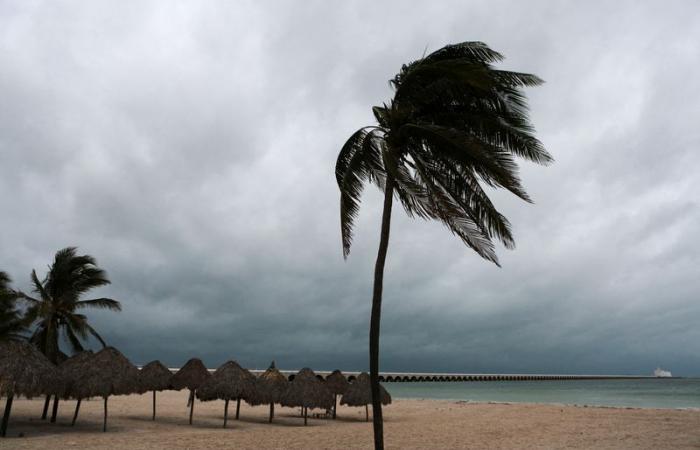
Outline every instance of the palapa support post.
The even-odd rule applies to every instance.
[[[47,418],[48,410],[50,402],[52,396],[51,395],[47,395],[45,401],[41,418],[41,420],[46,420]]]
[[[270,403],[269,418],[269,423],[273,423],[272,422],[274,415],[274,403],[272,402]]]
[[[155,421],[156,415],[156,390],[153,390],[153,411],[152,420]]]
[[[190,390],[190,398],[189,403],[190,409],[189,420],[189,424],[192,425],[193,413],[194,402],[195,390]]]
[[[366,422],[370,421],[369,420],[368,411],[368,406],[367,404],[365,405],[366,411]]]
[[[307,423],[308,408],[306,407],[303,408],[304,412],[304,424],[306,427]]]
[[[333,419],[335,420],[336,418],[337,400],[337,394],[334,394],[334,404],[332,418]]]
[[[71,424],[71,426],[74,426],[76,422],[78,415],[82,399],[79,398],[77,401],[75,410],[73,418]]]
[[[108,407],[107,403],[108,401],[108,397],[104,397],[104,411],[103,428],[103,432],[106,432],[107,430],[107,423]]]
[[[224,417],[224,421],[223,428],[226,428],[227,424],[228,415],[229,399],[227,399],[229,398],[225,399]]]
[[[53,404],[52,413],[50,421],[50,423],[55,423],[56,421],[57,416],[59,399],[58,395],[55,395]]]
[[[238,420],[239,420],[239,416],[240,408],[241,399],[239,396],[237,399],[236,414],[235,419]]]
[[[12,405],[14,396],[14,392],[10,392],[7,397],[5,409],[1,425],[0,426],[0,436],[5,437],[9,421]]]

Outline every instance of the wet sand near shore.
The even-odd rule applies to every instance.
[[[267,424],[268,407],[241,405],[241,420],[235,421],[235,402],[230,403],[228,429],[223,429],[223,400],[195,404],[194,425],[188,425],[187,391],[167,391],[158,394],[158,417],[154,423],[151,419],[152,394],[110,397],[108,431],[102,432],[103,403],[100,398],[83,402],[76,427],[70,427],[75,401],[61,402],[57,424],[39,420],[43,404],[43,399],[15,399],[7,439],[0,439],[0,449],[72,448],[77,449],[206,449],[234,448],[267,449],[355,449],[372,447],[372,426],[364,421],[364,408],[338,407],[338,420],[309,418],[309,426],[304,426],[298,410],[276,406],[274,424]],[[470,448],[479,449],[590,449],[700,449],[700,411],[687,410],[634,409],[522,404],[484,404],[437,400],[399,400],[385,408],[385,442],[388,449]]]

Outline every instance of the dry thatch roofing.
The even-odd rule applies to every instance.
[[[320,381],[312,370],[308,368],[304,368],[299,372],[289,384],[288,388],[285,393],[281,396],[280,403],[284,406],[295,407],[324,408],[328,409],[332,407],[334,402],[333,395],[324,382]]]
[[[138,370],[123,354],[113,347],[105,347],[81,364],[82,376],[75,384],[72,390],[74,395],[78,398],[85,398],[97,396],[106,397],[113,395],[123,395],[138,392]]]
[[[173,376],[171,380],[171,385],[175,390],[179,390],[186,388],[191,390],[196,389],[211,376],[206,367],[200,359],[196,358],[192,358],[181,368]]]
[[[93,352],[88,350],[76,354],[68,358],[58,366],[58,373],[62,381],[63,392],[59,393],[66,398],[76,398],[76,390],[82,381],[84,374],[84,367],[94,355]]]
[[[359,375],[357,379],[351,383],[349,385],[341,400],[341,404],[351,406],[364,406],[372,403],[370,382],[370,378],[368,374],[363,372]],[[380,385],[381,402],[384,406],[390,404],[392,400],[390,395],[383,386]]]
[[[288,379],[275,367],[274,360],[268,369],[256,379],[256,389],[253,395],[247,401],[252,405],[259,405],[264,404],[279,403],[283,394],[285,393],[288,387]]]
[[[254,396],[255,388],[255,376],[234,361],[228,361],[222,365],[203,383],[197,388],[196,395],[200,400],[205,401],[220,399],[234,399],[241,398],[245,399]]]
[[[340,370],[334,370],[331,374],[326,377],[326,384],[333,394],[344,394],[347,389],[349,384],[347,380]]]
[[[172,372],[159,361],[155,360],[142,367],[139,372],[139,385],[141,392],[152,391],[160,391],[168,389],[171,387],[171,380],[173,376]]]
[[[53,393],[53,389],[60,387],[60,379],[53,364],[31,344],[21,341],[5,341],[0,343],[0,397],[12,393],[30,397],[43,394]]]

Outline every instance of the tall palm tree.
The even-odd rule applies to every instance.
[[[89,255],[76,255],[76,247],[69,247],[58,251],[44,279],[40,281],[34,269],[32,272],[31,279],[37,299],[21,293],[29,305],[26,314],[27,319],[32,323],[36,322],[36,327],[30,339],[47,357],[53,363],[57,365],[60,353],[59,342],[63,339],[67,340],[73,352],[80,352],[84,350],[81,340],[85,340],[92,336],[105,347],[106,343],[97,331],[89,324],[86,316],[77,311],[87,308],[97,308],[121,311],[121,306],[118,301],[107,298],[100,298],[81,300],[82,296],[95,288],[110,284],[106,272],[98,267],[95,259]],[[54,401],[52,422],[56,420],[57,396]],[[47,399],[42,418],[45,418],[48,405]]]
[[[390,83],[395,92],[390,103],[374,107],[373,112],[378,124],[361,128],[349,138],[339,153],[336,166],[336,176],[340,191],[341,231],[344,257],[348,257],[353,235],[353,223],[358,213],[364,181],[376,184],[384,193],[380,241],[375,268],[370,327],[370,373],[372,394],[375,448],[383,450],[383,425],[379,389],[379,340],[383,275],[389,239],[391,212],[395,195],[409,216],[438,220],[480,256],[498,265],[493,241],[498,240],[507,248],[514,248],[514,241],[508,220],[496,210],[483,187],[504,188],[527,202],[531,201],[520,182],[515,156],[541,164],[548,164],[553,160],[536,137],[528,116],[527,103],[521,87],[540,85],[542,80],[533,75],[496,69],[491,64],[504,58],[481,42],[467,42],[448,46],[403,67]]]
[[[11,281],[10,277],[4,272],[0,271],[0,341],[7,340],[19,340],[24,339],[24,332],[26,332],[26,322],[19,311],[16,307],[16,302],[19,296],[17,292],[11,289],[9,285]]]

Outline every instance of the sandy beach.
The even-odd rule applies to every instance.
[[[305,428],[297,410],[276,407],[277,416],[272,426],[266,423],[268,407],[251,407],[244,403],[241,407],[241,421],[231,420],[235,412],[235,402],[230,405],[228,429],[223,429],[223,401],[196,403],[193,427],[187,424],[187,391],[171,391],[158,394],[158,419],[151,421],[151,394],[111,397],[109,403],[108,433],[101,432],[103,404],[99,398],[83,402],[77,426],[70,427],[75,401],[62,402],[57,425],[38,420],[44,402],[40,399],[15,401],[8,437],[0,441],[0,448],[23,449],[35,448],[132,449],[213,449],[217,448],[326,449],[370,448],[372,443],[371,424],[364,422],[364,408],[338,407],[338,420],[311,419]],[[387,448],[483,448],[536,449],[571,448],[621,449],[700,448],[700,411],[684,410],[636,409],[520,404],[481,404],[439,400],[397,400],[385,409],[385,428]]]

